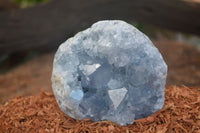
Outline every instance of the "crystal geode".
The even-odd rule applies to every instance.
[[[92,121],[111,120],[112,122],[116,122],[121,125],[132,124],[134,120],[148,116],[162,108],[164,103],[164,93],[167,71],[167,66],[158,50],[146,36],[131,25],[119,20],[115,20],[111,21],[100,21],[94,24],[90,28],[78,33],[73,37],[61,44],[55,56],[54,60],[52,78],[52,87],[58,104],[62,111],[73,118],[78,119],[90,118]]]

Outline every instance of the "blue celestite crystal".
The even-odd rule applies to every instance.
[[[63,112],[75,119],[80,119],[89,118],[93,121],[110,120],[121,125],[132,124],[134,120],[148,116],[162,108],[164,103],[164,93],[167,71],[167,66],[158,50],[146,36],[131,25],[119,20],[114,20],[112,21],[100,21],[94,24],[89,28],[84,31],[78,33],[72,38],[61,44],[55,56],[54,61],[52,77],[52,85],[55,96],[59,106]]]

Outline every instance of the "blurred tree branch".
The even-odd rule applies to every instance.
[[[112,19],[121,19],[130,22],[134,20],[135,21],[151,24],[171,29],[189,33],[200,34],[200,3],[194,3],[178,0],[118,0],[51,0],[50,2],[46,3],[33,7],[25,9],[15,10],[0,12],[0,55],[7,54],[14,52],[18,52],[26,50],[39,50],[44,51],[51,50],[57,46],[75,33],[86,28],[95,22],[99,20]]]

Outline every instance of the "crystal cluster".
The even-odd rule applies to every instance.
[[[132,124],[134,120],[148,116],[162,108],[164,103],[164,93],[167,71],[167,66],[158,50],[146,36],[131,25],[119,20],[114,20],[110,21],[106,20],[107,21],[100,21],[94,24],[89,28],[81,32],[77,33],[74,37],[70,38],[59,47],[55,56],[54,60],[52,78],[52,86],[58,104],[61,110],[66,114],[76,119],[80,119],[89,118],[93,121],[110,120],[121,125]]]

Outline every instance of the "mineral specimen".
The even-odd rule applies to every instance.
[[[90,28],[78,33],[72,38],[61,44],[55,56],[54,61],[52,77],[52,86],[58,104],[62,111],[73,118],[78,119],[90,118],[93,121],[110,120],[121,125],[132,124],[134,120],[148,116],[162,108],[164,103],[164,93],[167,71],[167,66],[158,50],[146,36],[131,25],[119,20],[113,20],[111,21],[100,21],[94,24]]]

